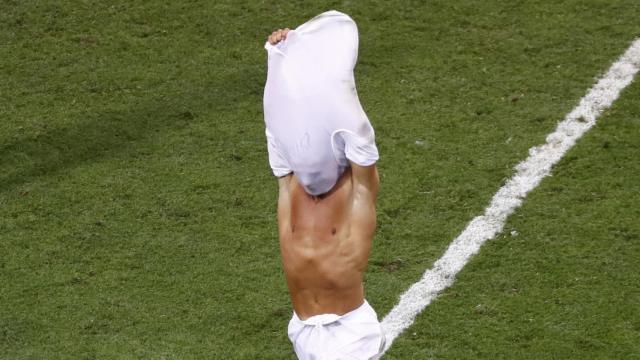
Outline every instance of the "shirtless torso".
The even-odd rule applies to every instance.
[[[279,178],[278,223],[282,261],[294,309],[302,320],[318,314],[329,313],[341,315],[359,307],[364,301],[363,275],[366,268],[376,225],[376,217],[375,206],[379,183],[378,173],[375,165],[364,167],[352,163],[330,192],[318,197],[312,196],[306,193],[293,174]]]

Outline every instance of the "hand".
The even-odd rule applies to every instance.
[[[289,28],[284,28],[286,29],[279,29],[273,32],[268,38],[268,42],[273,45],[274,45],[281,41],[285,39],[287,34],[290,30]]]

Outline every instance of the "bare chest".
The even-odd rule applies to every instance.
[[[352,200],[351,182],[342,178],[329,193],[320,197],[314,197],[305,192],[301,185],[292,186],[290,201],[290,226],[291,232],[295,237],[311,235],[320,239],[330,239],[335,236],[342,235],[349,223],[350,211]]]

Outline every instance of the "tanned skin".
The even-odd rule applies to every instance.
[[[320,196],[308,195],[293,173],[279,179],[278,223],[281,253],[284,270],[294,310],[299,317],[303,320],[315,315],[329,313],[341,315],[357,308],[364,303],[363,276],[366,268],[376,226],[376,213],[375,206],[379,185],[378,171],[375,165],[364,167],[351,163],[349,168],[340,178],[331,191]]]
[[[294,309],[299,318],[303,320],[315,315],[328,313],[342,315],[361,306],[364,301],[363,277],[365,272],[376,226],[376,211],[375,207],[379,186],[379,176],[375,165],[364,167],[350,162],[350,166],[330,191],[320,196],[309,195],[299,183],[294,173],[278,179],[279,191],[277,212],[281,254],[285,275]],[[275,30],[267,39],[273,45],[285,39],[289,28]]]

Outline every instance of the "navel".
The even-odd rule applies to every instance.
[[[333,227],[331,232],[333,236],[334,235],[335,235],[337,231],[335,227]]]

